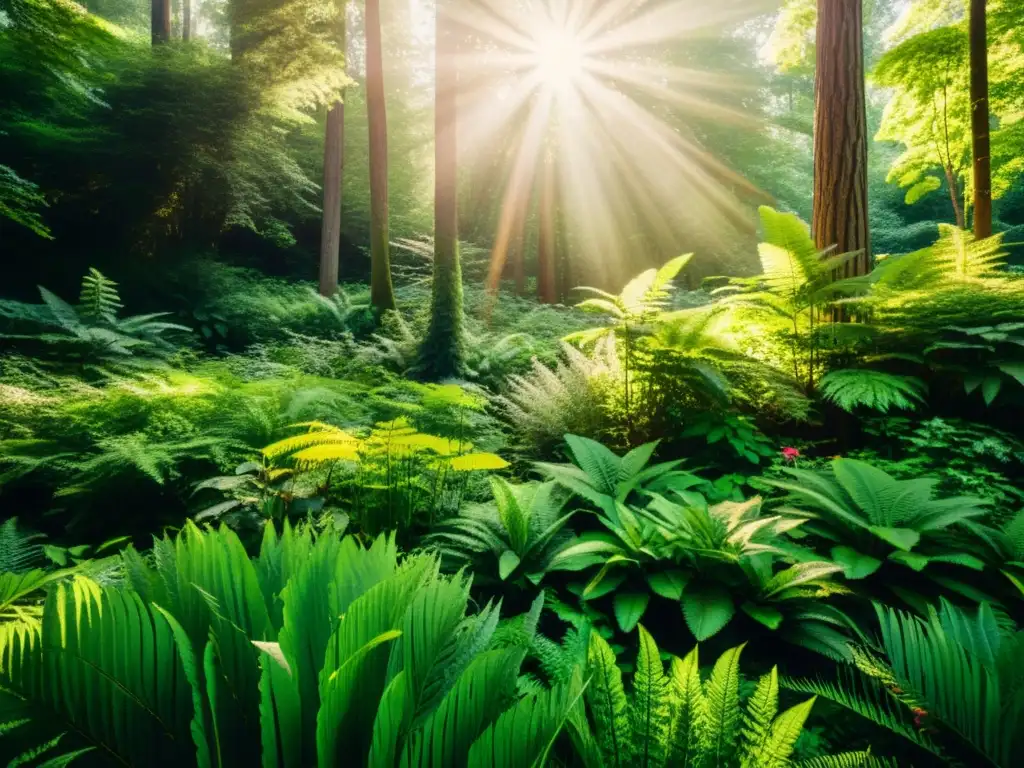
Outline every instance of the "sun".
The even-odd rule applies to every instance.
[[[578,86],[587,69],[587,52],[584,43],[574,31],[564,27],[553,25],[537,31],[531,54],[536,75],[543,86],[556,91],[565,91]]]

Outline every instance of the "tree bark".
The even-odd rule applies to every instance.
[[[549,154],[544,161],[542,174],[539,209],[539,230],[537,290],[538,299],[543,303],[555,304],[557,299],[556,264],[556,242],[555,180],[553,160]]]
[[[344,100],[338,100],[328,111],[325,130],[323,181],[323,208],[320,249],[319,280],[319,290],[322,296],[332,296],[337,292],[342,221],[342,191],[344,168]],[[343,55],[347,55],[346,3],[342,2],[338,30],[338,44]]]
[[[151,0],[151,41],[154,46],[166,43],[170,40],[171,34],[171,5],[170,0]]]
[[[986,12],[986,0],[971,0],[969,23],[970,57],[970,83],[974,192],[974,233],[978,240],[992,235],[992,208],[988,81]]]
[[[186,42],[190,40],[192,35],[192,0],[182,0],[182,40]]]
[[[420,370],[427,378],[440,379],[460,375],[464,368],[463,308],[462,281],[458,239],[457,172],[457,98],[458,94],[457,35],[454,23],[453,0],[438,0],[436,8],[435,83],[435,207],[434,254],[431,317],[421,351]]]
[[[817,247],[822,250],[835,246],[838,253],[859,252],[836,273],[837,278],[867,274],[872,268],[868,222],[867,166],[867,139],[863,37],[862,0],[818,0],[816,57],[814,136],[814,181],[812,232]]]
[[[952,167],[946,166],[944,169],[956,226],[961,229],[966,228],[965,214],[959,200],[959,191],[958,187],[957,176]]]
[[[341,230],[344,130],[344,103],[338,100],[328,111],[325,132],[323,179],[323,207],[320,252],[319,277],[319,293],[324,296],[333,296],[337,291],[338,283]]]
[[[397,308],[392,283],[389,253],[387,123],[383,76],[382,48],[380,14],[380,0],[366,0],[364,25],[366,38],[366,91],[369,138],[369,147],[371,242],[371,305],[379,312]]]

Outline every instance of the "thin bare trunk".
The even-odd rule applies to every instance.
[[[979,239],[992,236],[992,206],[988,82],[986,0],[970,0],[970,83],[974,185],[974,234]]]
[[[955,219],[956,226],[962,229],[966,227],[965,216],[963,209],[960,204],[958,184],[956,175],[952,167],[948,165],[944,169]]]
[[[188,42],[192,36],[192,0],[182,0],[182,40]]]
[[[371,222],[371,304],[378,312],[396,308],[390,268],[389,246],[387,124],[383,71],[380,11],[380,0],[366,0],[365,13],[366,55],[366,94],[368,114]]]
[[[816,245],[820,250],[835,246],[839,253],[858,252],[858,256],[848,261],[836,278],[868,274],[872,265],[868,224],[867,164],[867,139],[863,42],[862,0],[818,0],[817,43],[814,131],[814,183],[812,231]]]

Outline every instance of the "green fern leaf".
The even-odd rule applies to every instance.
[[[587,702],[593,715],[595,735],[607,765],[619,768],[628,764],[631,744],[627,699],[624,691],[621,672],[616,663],[615,655],[606,641],[593,630],[590,634],[587,658],[587,666],[591,679],[585,693]]]
[[[920,378],[894,375],[869,369],[844,369],[829,372],[819,382],[820,391],[825,398],[848,412],[854,412],[859,406],[887,414],[892,408],[912,411],[924,404],[925,384]]]
[[[701,742],[712,765],[722,765],[734,759],[741,725],[741,713],[739,705],[739,659],[745,644],[726,651],[716,662],[711,674],[704,687],[704,697],[706,704],[706,716],[703,723]]]
[[[633,732],[633,764],[646,768],[659,767],[665,764],[666,740],[670,724],[669,701],[669,681],[665,673],[655,641],[641,624],[639,631],[639,651],[633,683],[633,692],[630,709]]]

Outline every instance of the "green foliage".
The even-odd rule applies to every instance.
[[[420,433],[403,417],[377,424],[364,438],[332,425],[318,422],[294,425],[307,430],[264,447],[262,456],[274,463],[285,461],[299,471],[352,468],[340,483],[340,494],[361,530],[373,534],[395,527],[406,529],[424,514],[431,521],[448,506],[458,511],[465,485],[463,478],[466,473],[502,469],[508,465],[498,454],[475,451],[469,441]],[[324,492],[330,495],[331,476],[328,471]],[[453,391],[463,392],[452,384]]]
[[[989,606],[982,602],[972,615],[944,601],[940,610],[930,607],[926,619],[877,605],[881,644],[877,652],[866,647],[858,652],[856,673],[837,682],[786,681],[790,687],[829,698],[905,738],[942,760],[947,765],[971,764],[981,759],[994,766],[1016,765],[1022,757],[1021,735],[1014,726],[1024,709],[1024,682],[1017,663],[1024,634],[999,626]]]
[[[170,313],[156,313],[119,318],[115,314],[122,307],[114,283],[93,268],[83,279],[80,305],[76,309],[40,285],[41,305],[28,305],[12,301],[0,301],[0,317],[4,318],[9,329],[2,337],[37,350],[39,355],[50,357],[56,365],[65,366],[79,365],[84,370],[105,374],[112,372],[149,367],[164,361],[175,348],[165,335],[172,332],[190,333],[191,329],[181,325],[162,321]],[[42,325],[46,330],[28,333],[34,325]]]
[[[0,165],[0,217],[5,217],[29,229],[40,237],[49,238],[50,234],[37,209],[46,205],[45,198],[40,194],[36,185],[22,178],[12,169],[4,165]]]
[[[204,532],[190,525],[177,538],[157,540],[151,560],[131,551],[124,556],[131,589],[95,588],[51,591],[43,610],[40,642],[15,638],[2,667],[5,703],[12,721],[3,741],[3,751],[12,756],[40,746],[53,758],[102,745],[98,758],[129,765],[394,765],[539,765],[581,694],[581,685],[560,687],[515,700],[514,687],[523,652],[515,648],[486,651],[499,615],[495,605],[467,617],[468,580],[438,576],[436,560],[423,554],[399,562],[393,539],[381,537],[364,547],[355,541],[286,526],[280,537],[268,526],[258,558],[250,561],[236,536],[225,529]]]
[[[677,468],[679,461],[649,464],[656,444],[642,445],[621,458],[599,443],[571,435],[566,438],[578,466],[539,464],[538,469],[588,502],[601,530],[584,533],[554,556],[548,569],[575,572],[597,570],[577,591],[584,602],[609,596],[619,629],[629,633],[646,613],[653,595],[678,603],[688,628],[699,642],[719,633],[736,615],[738,610],[780,638],[837,658],[848,657],[844,632],[854,627],[847,616],[833,607],[820,604],[821,598],[844,591],[829,580],[841,567],[806,556],[783,537],[785,533],[801,525],[802,521],[761,514],[761,498],[711,505],[694,489],[702,480]],[[791,555],[799,558],[797,563],[785,562]]]
[[[539,583],[551,562],[573,539],[564,529],[573,514],[561,514],[568,495],[554,482],[515,485],[493,475],[490,479],[494,504],[473,505],[463,509],[458,516],[442,522],[425,541],[436,546],[445,561],[456,567],[469,565],[477,576],[483,579],[520,582],[524,576],[532,584]]]
[[[970,496],[935,498],[938,478],[922,477],[900,480],[880,469],[860,460],[835,458],[826,472],[784,467],[788,480],[765,479],[766,484],[788,492],[778,512],[803,522],[800,532],[812,536],[819,551],[829,549],[829,559],[841,567],[847,580],[869,579],[919,609],[927,603],[912,587],[911,574],[897,579],[894,564],[918,573],[927,570],[945,588],[976,595],[969,588],[938,573],[945,566],[953,566],[956,570],[981,571],[985,563],[972,552],[981,540],[974,527],[989,514],[989,500]]]
[[[707,413],[697,417],[694,423],[682,432],[682,437],[702,437],[708,446],[717,445],[728,445],[735,457],[743,459],[752,464],[759,464],[762,459],[773,456],[777,453],[770,439],[758,430],[756,426],[748,417],[732,414]]]
[[[817,762],[793,760],[793,749],[814,703],[814,698],[779,713],[779,675],[774,667],[759,680],[753,693],[741,708],[739,659],[744,645],[728,650],[716,661],[710,674],[702,681],[696,647],[682,659],[670,655],[667,670],[653,638],[641,625],[638,657],[630,691],[627,695],[613,650],[597,633],[591,633],[587,657],[586,713],[570,718],[568,726],[578,753],[588,768],[635,765],[692,768],[716,766],[775,766],[838,765],[881,766],[886,764],[863,752],[816,758]]]
[[[904,410],[915,410],[923,404],[924,381],[913,377],[898,376],[868,369],[842,369],[828,372],[819,382],[819,388],[823,397],[846,411],[851,412],[860,407],[887,413],[893,408]]]
[[[496,398],[498,406],[517,438],[519,447],[533,456],[550,456],[561,443],[565,434],[578,434],[594,438],[601,437],[610,425],[609,403],[615,395],[622,372],[620,361],[612,345],[599,345],[592,357],[567,345],[563,347],[564,359],[552,368],[535,359],[532,371],[525,375],[514,375],[509,378],[507,391]]]

